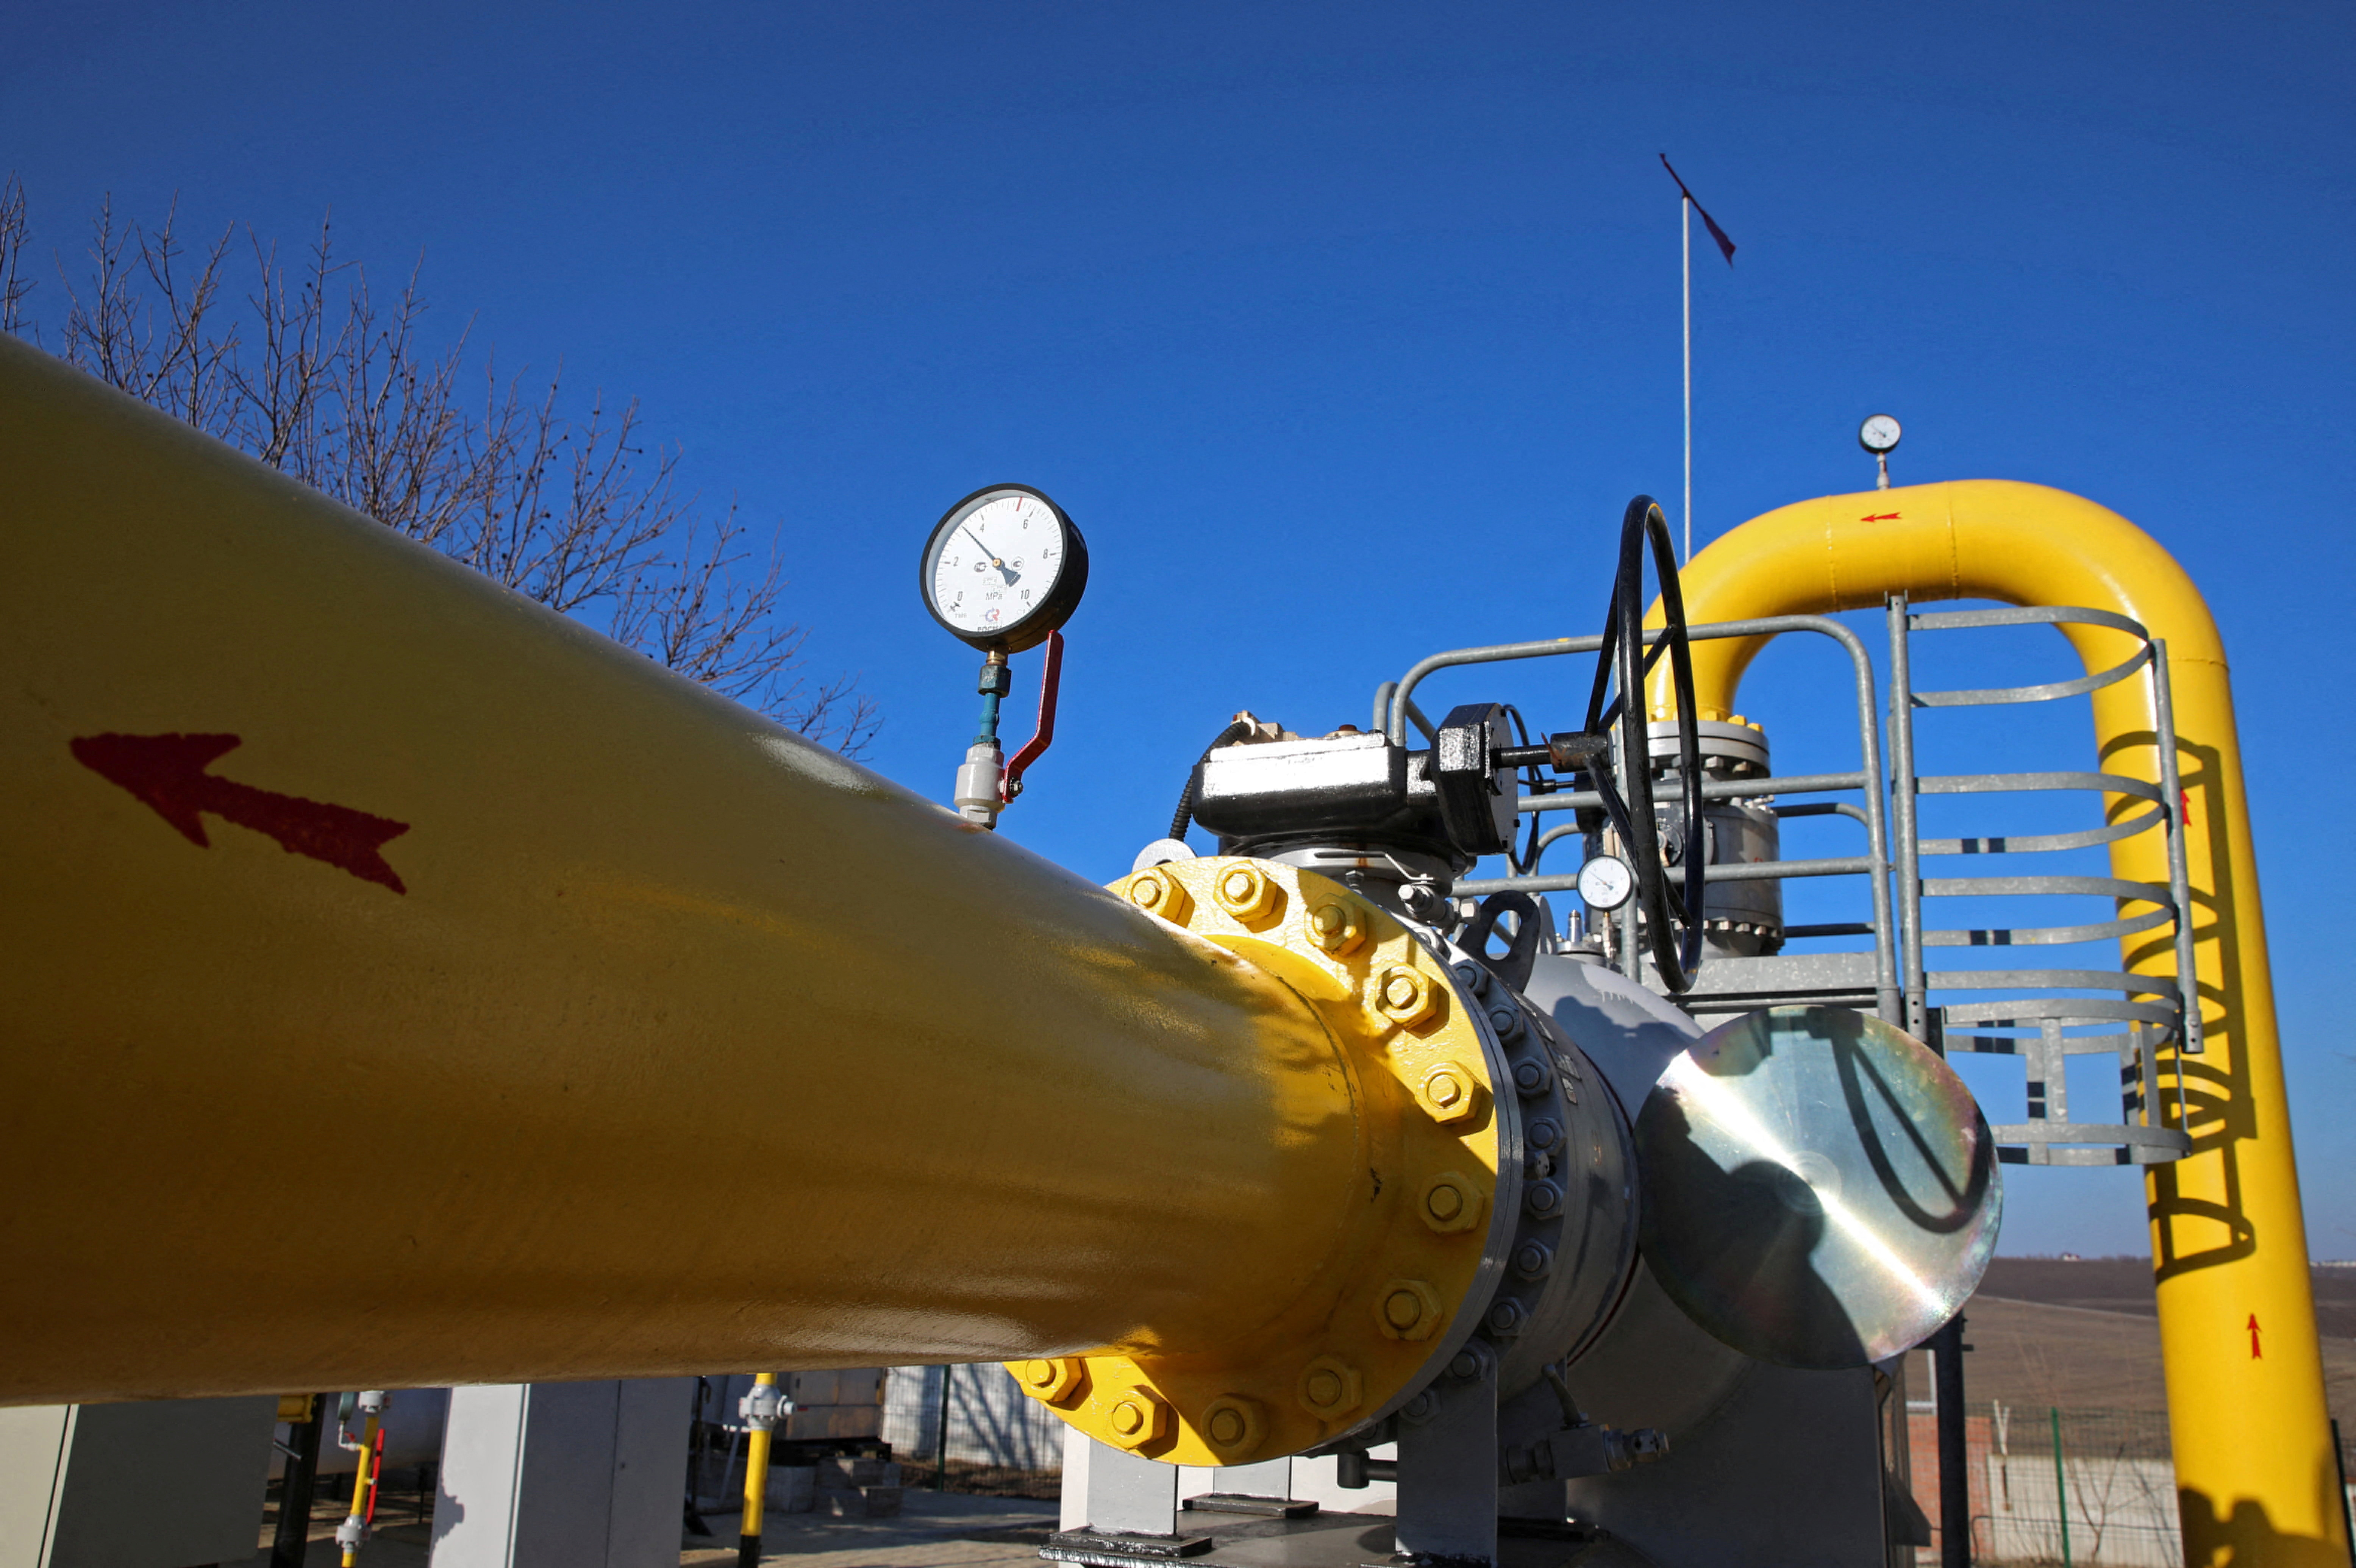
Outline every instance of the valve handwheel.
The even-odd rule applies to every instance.
[[[1706,857],[1701,847],[1701,769],[1689,640],[1674,549],[1664,513],[1653,497],[1640,495],[1632,500],[1623,517],[1618,567],[1584,729],[1594,735],[1616,720],[1620,728],[1620,788],[1612,788],[1601,765],[1593,774],[1636,879],[1635,895],[1644,921],[1655,965],[1665,988],[1675,995],[1688,989],[1701,960]],[[1653,666],[1666,654],[1676,696],[1683,844],[1681,888],[1669,886],[1655,817],[1651,749],[1644,691]],[[1644,632],[1644,558],[1648,541],[1655,567],[1664,625],[1648,644]]]

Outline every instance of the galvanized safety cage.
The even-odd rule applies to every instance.
[[[1870,654],[1852,628],[1827,616],[1788,615],[1693,626],[1693,641],[1812,633],[1837,643],[1851,663],[1858,738],[1858,766],[1845,771],[1705,781],[1702,798],[1765,806],[1779,819],[1837,815],[1857,822],[1866,841],[1858,855],[1708,865],[1707,882],[1860,876],[1868,886],[1868,919],[1783,928],[1778,951],[1756,956],[1712,956],[1677,1003],[1699,1018],[1778,1005],[1832,1004],[1872,1011],[1942,1051],[2019,1056],[2027,1073],[2027,1119],[1992,1128],[2007,1162],[2061,1165],[2147,1164],[2189,1153],[2179,1058],[2201,1052],[2199,1007],[2176,978],[2194,973],[2180,779],[2164,648],[2132,619],[2092,608],[2037,607],[1922,613],[1896,595],[1889,603],[1888,747]],[[2070,700],[2137,677],[2148,683],[2158,782],[2101,770],[1921,775],[1914,762],[1917,711]],[[2112,667],[2083,677],[2020,688],[1922,692],[1912,686],[1911,639],[1917,634],[2035,624],[2098,626],[2135,639],[2135,651]],[[1920,796],[2013,795],[2053,791],[2115,802],[2100,825],[2071,832],[1925,839],[1919,831]],[[2153,831],[2167,836],[2168,884],[2025,869],[1996,875],[1923,876],[1923,858],[2040,855],[2102,847]],[[1428,656],[1375,693],[1374,725],[1401,744],[1410,725],[1430,739],[1435,728],[1413,699],[1419,684],[1444,668],[1597,653],[1603,638],[1585,636],[1461,648]],[[2049,947],[2127,939],[2150,934],[2139,955],[2169,953],[2172,973],[2143,974],[2126,967],[1926,968],[1926,950],[1949,947]],[[1924,900],[1993,896],[2014,899],[2109,897],[2115,918],[2090,923],[1927,929]],[[2091,1054],[2117,1060],[2122,1106],[2117,1122],[2071,1120],[2066,1061]],[[1497,891],[1562,892],[1577,889],[1577,872],[1546,872],[1543,852],[1578,827],[1540,827],[1528,870],[1458,882],[1455,895],[1472,901]],[[1601,806],[1595,791],[1522,795],[1523,816]],[[1619,911],[1618,955],[1642,954],[1634,900]],[[1794,942],[1869,936],[1868,951],[1789,950]]]

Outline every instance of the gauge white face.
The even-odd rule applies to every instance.
[[[1634,889],[1633,871],[1625,862],[1612,856],[1600,856],[1586,862],[1579,872],[1578,890],[1588,905],[1605,910],[1616,909],[1628,901]]]
[[[1899,443],[1901,432],[1899,421],[1887,414],[1877,414],[1867,419],[1860,427],[1859,437],[1860,443],[1868,452],[1885,453],[1893,449]]]
[[[1017,625],[1044,603],[1066,567],[1064,530],[1054,508],[1036,496],[1017,493],[985,498],[943,530],[927,584],[937,613],[954,629],[966,634],[988,634]]]

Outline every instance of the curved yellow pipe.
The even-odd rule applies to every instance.
[[[2206,1053],[2187,1061],[2194,1153],[2147,1170],[2164,1358],[2188,1564],[2343,1564],[2348,1544],[2335,1477],[2258,885],[2224,652],[2207,604],[2174,559],[2134,524],[2089,500],[2041,485],[1983,479],[1830,496],[1778,508],[1734,529],[1697,556],[1682,579],[1693,623],[1879,607],[1887,595],[2100,608],[2133,617],[2167,644],[2185,805]],[[2092,694],[2104,768],[2157,782],[2158,760],[2147,684],[2129,678]],[[1695,645],[1696,708],[1704,719],[1728,716],[1742,673],[1767,638]],[[2159,836],[2147,833],[2112,846],[2116,876],[2165,885],[2169,873]],[[2063,626],[2091,672],[2111,667],[2134,650],[2131,638],[2098,627]],[[2172,973],[2172,945],[2132,937],[2124,945],[2132,969]],[[1650,695],[1656,717],[1674,710],[1663,670]]]

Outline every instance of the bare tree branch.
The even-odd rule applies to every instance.
[[[530,398],[485,355],[478,406],[466,399],[471,324],[437,348],[429,345],[421,259],[391,300],[380,306],[360,264],[337,259],[326,219],[295,270],[249,228],[253,284],[238,302],[223,295],[235,228],[196,254],[178,239],[177,202],[155,230],[118,223],[110,197],[94,219],[85,281],[65,277],[60,340],[66,360],[541,603],[589,622],[673,669],[852,755],[873,739],[881,717],[850,676],[815,682],[800,674],[807,630],[779,618],[784,581],[776,537],[756,563],[734,504],[712,519],[680,487],[681,452],[646,441],[637,402],[613,403],[598,389],[576,415],[560,366]],[[38,341],[20,264],[30,237],[20,180],[0,184],[0,331]]]
[[[0,332],[16,336],[26,335],[29,325],[25,319],[23,301],[35,285],[23,276],[23,260],[29,235],[27,210],[21,179],[13,173],[0,187]]]

